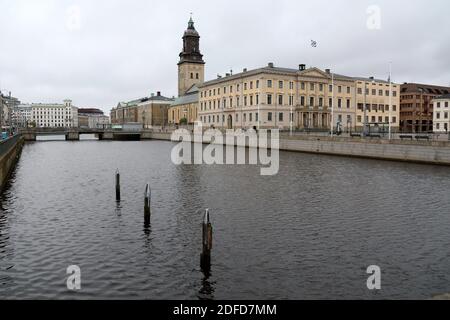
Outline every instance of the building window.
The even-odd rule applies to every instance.
[[[323,84],[319,84],[319,91],[322,92],[323,92]]]
[[[305,90],[305,83],[303,82],[301,82],[301,90]]]
[[[338,93],[342,93],[342,86],[338,86]]]
[[[257,93],[256,98],[256,104],[259,105],[259,96]]]
[[[283,82],[284,81],[279,81],[279,89],[283,89],[283,84],[284,86]]]
[[[312,92],[315,88],[315,87],[314,83],[310,83],[310,89]]]
[[[436,115],[436,119],[440,119],[440,112],[437,112]]]
[[[310,106],[313,107],[314,105],[314,97],[310,97]]]
[[[338,101],[338,108],[342,108],[342,99],[339,98]]]
[[[351,92],[351,88],[349,87],[347,87],[347,94],[350,94]]]
[[[279,95],[278,98],[278,103],[279,105],[283,105],[283,95]]]
[[[279,115],[279,121],[281,122],[285,121],[283,120],[284,118],[284,113],[280,112]]]
[[[300,101],[301,99],[301,106],[305,106],[305,97],[303,96],[302,95]]]
[[[254,105],[253,104],[253,95],[251,95],[250,98],[250,106]]]
[[[247,83],[244,83],[244,91],[247,90]]]
[[[362,116],[359,115],[357,118],[357,120],[360,124],[362,121]]]
[[[322,107],[323,105],[323,99],[321,96],[319,99],[319,107]]]
[[[259,80],[256,80],[256,87],[258,90],[259,86]]]
[[[392,123],[396,123],[397,121],[396,117],[392,117]]]
[[[272,112],[268,112],[268,121],[272,121]]]
[[[440,125],[438,122],[436,125],[436,129],[439,130],[440,130]]]
[[[347,99],[346,104],[347,109],[350,109],[350,105],[351,103],[350,99]]]
[[[357,90],[358,94],[360,94],[361,96],[362,92],[362,88],[358,88]]]
[[[441,106],[440,102],[437,102],[437,108],[440,108]]]
[[[273,95],[269,94],[267,96],[267,104],[270,105],[272,104],[272,96]]]
[[[250,88],[252,91],[253,87],[253,81],[250,81]]]
[[[293,100],[294,98],[291,94],[289,97],[289,105],[292,106],[293,104]]]
[[[272,80],[267,80],[267,86],[268,88],[272,88]]]
[[[199,79],[199,73],[196,73],[196,79]]]
[[[294,88],[294,82],[290,82],[289,87],[290,85],[290,90],[293,90]]]
[[[192,72],[190,76],[192,80],[194,77],[193,73]]]

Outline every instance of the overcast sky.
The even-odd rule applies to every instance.
[[[206,64],[206,80],[211,79],[232,69],[236,73],[245,67],[249,69],[264,66],[271,61],[277,66],[296,68],[301,63],[325,69],[330,68],[338,73],[355,76],[374,76],[387,80],[390,60],[393,65],[393,80],[397,82],[420,82],[450,86],[450,2],[446,0],[389,0],[385,1],[345,0],[275,0],[178,1],[124,0],[0,0],[0,89],[11,92],[23,102],[58,102],[70,97],[78,107],[98,107],[107,112],[119,102],[146,96],[157,90],[170,97],[177,94],[177,69],[178,55],[182,47],[182,36],[192,11],[196,27],[201,36],[201,48]],[[317,48],[311,47],[311,40],[317,41]]]

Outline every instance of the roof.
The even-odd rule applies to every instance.
[[[194,85],[187,91],[186,95],[177,98],[171,105],[172,106],[176,106],[190,104],[199,102],[199,90],[197,86],[198,85]]]
[[[103,115],[104,114],[102,110],[95,108],[79,108],[78,111],[79,114],[99,114]]]
[[[433,95],[442,95],[449,94],[450,92],[450,87],[441,86],[425,84],[413,83],[405,83],[401,85],[401,93],[418,93],[422,91],[423,93]]]
[[[170,102],[174,101],[174,99],[163,96],[159,94],[148,97],[141,98],[133,100],[132,100],[128,102],[119,102],[117,108],[123,108],[137,106],[141,103],[142,103],[150,101]]]
[[[313,67],[303,70],[288,68],[276,67],[266,66],[268,67],[259,68],[223,77],[208,81],[203,83],[199,85],[199,89],[200,88],[220,83],[245,77],[253,76],[262,73],[276,74],[285,75],[303,75],[308,73],[312,71],[316,71],[323,74],[326,78],[328,76],[330,79],[333,75],[336,80],[352,81],[368,81],[366,82],[374,81],[388,84],[390,82],[387,80],[378,79],[367,77],[355,77],[338,74],[334,73],[328,73],[318,68]]]

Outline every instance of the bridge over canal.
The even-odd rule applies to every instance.
[[[68,141],[76,141],[80,140],[80,135],[88,134],[97,136],[99,140],[134,140],[157,139],[167,139],[171,136],[169,132],[155,132],[152,130],[127,130],[105,129],[73,128],[72,129],[62,128],[29,128],[27,129],[21,129],[20,132],[26,141],[37,141],[37,136],[47,136],[64,135],[67,142]]]

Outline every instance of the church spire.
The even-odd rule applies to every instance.
[[[180,54],[180,63],[187,62],[195,63],[204,64],[203,56],[200,52],[200,36],[194,26],[194,22],[192,17],[192,13],[189,21],[187,30],[184,32],[183,41],[183,50]]]

